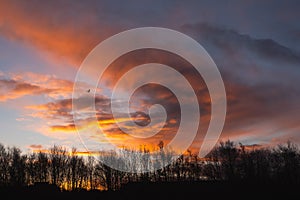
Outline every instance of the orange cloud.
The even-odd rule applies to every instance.
[[[74,82],[72,81],[57,78],[48,75],[26,72],[22,74],[11,74],[6,78],[0,78],[0,101],[4,102],[13,99],[21,98],[28,95],[46,95],[52,99],[63,98],[70,98],[72,95]],[[80,83],[80,86],[83,93],[90,87],[87,83]]]
[[[171,124],[176,124],[177,122],[177,120],[175,119],[170,119],[169,122]]]
[[[83,4],[75,4],[64,2],[49,2],[41,4],[30,2],[15,1],[1,1],[0,14],[0,18],[1,34],[9,38],[28,42],[40,48],[53,53],[57,56],[66,58],[75,64],[78,65],[91,49],[104,38],[108,37],[112,32],[115,29],[107,24],[101,23],[93,6],[88,9],[82,9]],[[80,11],[80,15],[76,13]],[[105,29],[100,28],[105,26]]]
[[[27,95],[36,95],[47,94],[55,91],[54,90],[54,89],[45,88],[25,82],[12,80],[7,80],[4,79],[0,80],[0,101],[6,101],[12,99],[20,98]]]
[[[31,110],[34,112],[29,115],[36,118],[46,119],[47,120],[52,120],[59,119],[63,121],[68,121],[72,120],[72,114],[70,113],[72,108],[72,99],[66,99],[57,101],[54,102],[50,102],[46,104],[36,105],[27,106],[26,108]]]
[[[63,132],[75,132],[76,130],[76,128],[74,124],[70,124],[66,125],[59,125],[51,126],[51,131],[54,132],[58,132],[56,131]]]

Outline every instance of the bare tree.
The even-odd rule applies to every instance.
[[[64,147],[55,146],[50,149],[50,163],[51,177],[51,181],[52,183],[57,185],[58,186],[62,186],[62,182],[63,183],[67,173],[67,167],[66,169],[67,163],[67,159],[68,161],[66,149],[62,148]]]
[[[5,147],[1,144],[0,145],[0,186],[5,186],[9,185],[10,180],[9,179],[10,175],[9,172],[9,168],[10,158],[8,153]]]
[[[42,152],[39,152],[37,155],[36,170],[37,168],[38,176],[38,181],[41,182],[49,182],[49,178],[50,174],[49,175],[50,165],[49,158],[47,154]]]
[[[87,169],[87,174],[89,186],[91,190],[93,190],[97,188],[97,182],[94,180],[95,176],[95,158],[93,156],[89,155],[87,159],[86,165]]]
[[[37,180],[38,175],[39,175],[38,171],[36,167],[37,160],[36,157],[36,153],[33,153],[27,156],[26,167],[26,184],[29,185],[35,183]]]
[[[25,176],[26,166],[26,162],[27,156],[25,155],[21,155],[21,150],[15,147],[9,149],[10,161],[9,173],[10,175],[10,183],[14,186],[24,186],[26,182]]]

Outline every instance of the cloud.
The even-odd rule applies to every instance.
[[[101,20],[102,16],[101,2],[91,1],[89,6],[85,3],[79,1],[75,2],[54,1],[41,4],[36,1],[23,2],[15,1],[1,1],[0,14],[0,24],[1,26],[0,33],[5,36],[12,39],[23,41],[42,49],[48,51],[61,58],[66,58],[73,63],[78,65],[92,48],[100,41],[107,37],[113,32],[114,28],[113,25]]]
[[[12,99],[20,98],[27,95],[36,95],[47,94],[55,91],[52,89],[44,88],[39,86],[24,82],[20,81],[10,80],[1,79],[0,82],[0,101],[6,101]]]
[[[254,34],[263,37],[270,37],[275,38],[288,44],[295,47],[299,46],[297,41],[287,35],[291,30],[300,29],[297,21],[299,14],[297,8],[300,6],[295,2],[268,3],[262,4],[258,1],[248,2],[234,2],[235,6],[228,6],[228,2],[221,2],[217,5],[208,1],[193,1],[183,2],[171,0],[162,2],[160,1],[143,2],[139,1],[131,1],[130,5],[124,6],[120,0],[114,1],[76,1],[67,2],[58,0],[54,1],[41,3],[33,0],[26,2],[12,1],[1,1],[0,16],[1,34],[11,39],[20,41],[24,41],[41,49],[50,51],[57,56],[69,59],[78,65],[90,50],[101,41],[115,33],[126,29],[139,27],[152,26],[172,28],[177,30],[179,25],[188,23],[205,22],[209,24],[214,24],[218,26],[225,26],[251,35]],[[274,49],[270,49],[271,54]]]
[[[300,129],[296,119],[300,117],[299,113],[300,107],[298,103],[300,100],[300,90],[298,90],[300,70],[300,57],[297,52],[271,39],[257,39],[249,35],[242,34],[235,30],[220,26],[215,26],[205,23],[199,23],[197,24],[187,24],[182,26],[181,30],[199,41],[209,53],[214,60],[218,67],[225,83],[228,104],[226,122],[220,140],[229,139],[250,143],[256,142],[266,144],[271,144],[275,141],[273,138],[290,138],[295,138]],[[201,139],[193,145],[198,146]]]
[[[182,31],[191,35],[195,37],[200,42],[206,45],[208,43],[214,46],[227,51],[229,53],[242,54],[243,56],[247,56],[246,51],[249,51],[260,58],[267,59],[271,62],[277,62],[300,63],[300,56],[293,50],[271,39],[258,39],[254,38],[249,35],[239,33],[235,30],[222,27],[215,26],[205,23],[199,23],[197,24],[186,24],[181,27]],[[212,47],[208,47],[209,49]]]
[[[10,74],[4,74],[3,78],[0,79],[0,101],[4,102],[9,100],[21,98],[25,96],[33,95],[37,96],[38,95],[45,95],[52,99],[67,98],[72,96],[74,82],[73,81],[57,78],[54,76],[29,72],[25,72],[21,74],[12,73]],[[86,89],[90,87],[87,83],[79,83],[79,92],[85,93]]]
[[[76,130],[76,128],[74,124],[69,124],[67,125],[55,125],[50,127],[52,132],[58,132],[56,131],[63,132],[75,132]]]
[[[197,24],[187,24],[182,26],[181,31],[193,37],[204,46],[204,47],[215,61],[225,80],[238,82],[243,85],[268,84],[275,84],[279,83],[284,84],[288,87],[293,84],[293,81],[298,82],[299,71],[298,68],[300,61],[300,55],[295,51],[271,39],[257,39],[249,35],[243,34],[231,29],[211,25],[204,23],[199,23]]]
[[[62,99],[38,105],[33,105],[26,107],[32,112],[30,116],[44,121],[47,126],[42,129],[36,130],[42,133],[49,137],[66,139],[67,136],[62,136],[76,133],[77,130],[84,130],[90,128],[94,131],[88,133],[89,136],[83,135],[90,138],[88,140],[92,139],[100,145],[102,141],[102,137],[106,137],[115,144],[119,146],[126,146],[137,147],[142,144],[151,146],[152,145],[158,143],[159,140],[164,140],[166,144],[174,136],[173,133],[176,132],[177,126],[179,122],[175,115],[174,117],[175,112],[170,106],[167,110],[171,112],[166,124],[156,136],[143,140],[134,138],[127,134],[130,133],[138,134],[138,130],[129,124],[132,120],[136,121],[140,125],[144,122],[149,120],[146,115],[140,114],[140,111],[130,113],[131,117],[115,118],[112,114],[110,108],[110,102],[111,100],[103,96],[97,96],[95,100],[96,110],[92,112],[87,108],[86,103],[82,103],[80,109],[80,116],[77,120],[76,126],[73,120],[72,109],[72,99]],[[88,100],[88,97],[83,96],[78,99],[74,99],[74,101],[84,102]],[[141,135],[143,131],[152,131],[153,127],[150,127],[139,131]],[[100,126],[104,135],[100,138],[100,133],[97,131]],[[124,133],[117,125],[128,131]],[[144,104],[150,104],[154,102],[146,102],[140,101]],[[150,105],[143,105],[140,107],[147,107]],[[159,127],[159,124],[154,124],[155,127]],[[125,145],[124,141],[129,141]],[[120,105],[122,107],[122,101]],[[96,115],[96,118],[92,117]],[[167,102],[165,102],[166,106]]]
[[[28,120],[24,117],[18,117],[20,118],[16,118],[16,121],[20,122],[25,121],[26,121]]]
[[[274,35],[270,30],[261,35],[258,29],[249,30],[257,25],[259,30],[271,27],[290,32],[277,23],[290,24],[290,20],[281,20],[290,16],[298,16],[296,12],[280,12],[281,6],[276,6],[272,4],[272,9],[259,10],[266,5],[252,6],[239,18],[235,17],[238,12],[250,4],[244,2],[230,9],[221,5],[217,7],[213,4],[214,12],[209,12],[210,4],[206,2],[201,3],[175,3],[174,9],[167,3],[159,3],[160,6],[142,6],[136,2],[131,7],[116,3],[91,1],[89,3],[56,1],[39,4],[35,1],[24,2],[8,1],[3,1],[0,10],[0,34],[14,40],[23,41],[44,50],[50,51],[58,57],[63,57],[78,65],[89,51],[103,39],[123,29],[148,24],[164,25],[175,24],[177,29],[191,36],[202,44],[214,60],[219,68],[224,80],[228,98],[228,112],[222,138],[233,138],[251,141],[260,139],[266,141],[272,141],[272,136],[283,138],[278,132],[283,132],[289,137],[295,137],[300,128],[298,124],[300,95],[298,87],[299,77],[300,56],[294,49],[279,42]],[[51,98],[50,102],[45,104],[26,106],[33,112],[31,116],[45,120],[49,129],[56,132],[73,131],[74,127],[71,110],[71,97],[73,82],[56,78],[52,76],[45,76],[34,74],[22,74],[5,79],[1,77],[0,86],[0,101],[21,98],[27,95],[45,95]],[[172,66],[184,75],[190,81],[198,95],[201,106],[201,117],[208,125],[210,109],[210,99],[203,81],[186,62],[169,54],[157,51],[147,50],[143,52],[131,52],[131,55],[125,55],[121,57],[111,65],[105,76],[107,87],[111,88],[122,75],[134,66],[153,61]],[[169,124],[172,129],[181,121],[175,117],[178,113],[177,99],[165,89],[154,86],[140,88],[136,95],[135,107],[145,111],[151,105],[155,103],[164,104],[170,115]],[[117,138],[126,138],[113,125],[112,115],[109,111],[110,98],[99,98],[96,103],[98,120]],[[88,123],[90,115],[96,112],[90,112],[82,103],[86,113],[83,119]],[[260,15],[252,13],[263,13],[264,20],[255,20]],[[296,28],[292,38],[300,38]],[[296,6],[287,7],[282,6],[286,10],[295,10]],[[206,128],[201,123],[201,131],[204,132]],[[83,86],[82,93],[89,87]],[[206,21],[206,23],[193,23],[198,21]],[[178,27],[184,21],[185,25]],[[126,126],[127,119],[123,119]]]
[[[61,119],[64,121],[69,121],[74,117],[71,115],[72,103],[72,99],[64,99],[62,100],[58,100],[54,102],[50,102],[45,104],[37,105],[33,105],[25,107],[34,111],[36,111],[31,115],[34,117],[36,117],[46,119]]]
[[[28,146],[30,147],[28,148],[35,149],[41,149],[44,147],[40,144],[33,144]]]

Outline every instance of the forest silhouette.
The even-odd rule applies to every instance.
[[[71,153],[61,146],[54,146],[46,152],[36,152],[23,154],[19,148],[13,147],[6,147],[0,143],[0,191],[4,192],[25,191],[60,193],[100,194],[104,195],[111,194],[122,195],[125,199],[127,191],[129,196],[137,191],[155,191],[159,193],[164,192],[168,194],[172,193],[178,196],[176,192],[183,191],[203,194],[208,193],[218,195],[229,193],[246,193],[254,195],[252,191],[259,191],[259,195],[264,191],[266,195],[278,195],[279,192],[291,195],[300,184],[300,152],[298,146],[290,142],[273,147],[246,146],[229,140],[224,142],[220,142],[205,158],[201,158],[189,151],[182,155],[174,162],[161,169],[142,173],[129,173],[115,170],[105,165],[93,156],[79,156],[74,148]],[[131,162],[130,168],[135,168],[137,172],[146,166],[141,162]],[[161,159],[151,164],[156,166],[162,163],[170,155],[166,155],[164,151],[161,151]],[[105,153],[105,159],[119,159],[112,153]],[[145,156],[151,154],[147,149],[137,150]],[[134,159],[129,156],[127,160]],[[266,187],[272,187],[271,191]]]

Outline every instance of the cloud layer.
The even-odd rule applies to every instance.
[[[267,144],[290,140],[300,142],[299,134],[300,128],[299,123],[300,79],[299,16],[297,2],[285,3],[276,1],[271,3],[241,2],[219,2],[217,6],[209,1],[196,1],[182,2],[178,1],[146,2],[134,1],[130,7],[119,1],[88,1],[88,3],[80,1],[53,1],[40,3],[36,1],[16,1],[1,1],[0,12],[0,31],[1,37],[35,47],[42,52],[52,53],[53,59],[60,58],[67,59],[76,70],[84,58],[97,44],[113,34],[126,29],[143,26],[159,26],[173,28],[190,36],[203,45],[217,65],[225,82],[228,104],[226,123],[220,139],[233,139],[248,143],[258,143]],[[73,81],[34,72],[18,73],[12,72],[8,74],[0,72],[0,100],[3,105],[12,101],[26,97],[45,97],[45,103],[35,101],[24,107],[25,116],[43,120],[43,127],[36,128],[41,132],[46,131],[48,136],[75,132],[72,109],[72,101]],[[130,142],[130,138],[120,131],[114,122],[118,120],[129,131],[128,122],[131,118],[114,119],[110,111],[110,100],[109,93],[116,82],[124,73],[138,65],[151,62],[162,63],[173,67],[187,78],[197,94],[201,109],[201,125],[197,138],[192,147],[196,147],[201,143],[209,122],[210,114],[210,99],[204,82],[190,64],[168,52],[149,50],[132,52],[117,59],[104,74],[105,91],[97,91],[96,104],[96,113],[86,109],[82,122],[85,126],[93,125],[90,116],[95,114],[97,118],[96,124],[101,125],[115,142],[120,143],[124,140]],[[152,105],[156,103],[164,105],[169,115],[165,129],[152,141],[161,140],[170,141],[180,121],[177,98],[165,88],[153,85],[149,85],[138,90],[135,94],[132,105],[136,112],[131,113],[134,118],[140,117],[140,123],[147,123],[148,115],[137,115],[141,111],[145,112]],[[82,82],[82,94],[86,95],[86,90],[92,86]],[[97,131],[92,137],[99,141]],[[133,76],[131,80],[142,78]],[[181,95],[185,95],[183,87]],[[120,108],[125,105],[120,103]]]

